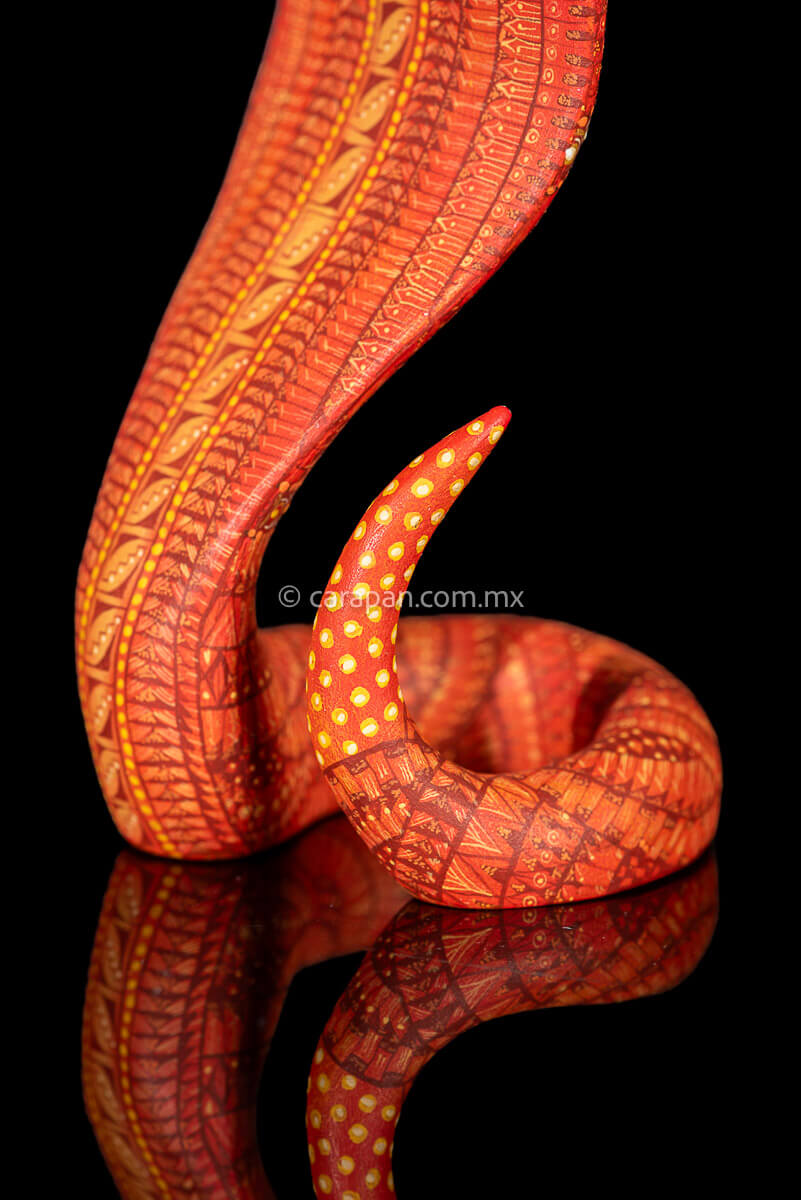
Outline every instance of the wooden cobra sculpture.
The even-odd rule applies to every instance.
[[[303,966],[366,948],[408,897],[370,857],[342,817],[324,823],[276,854],[247,864],[188,866],[144,858],[125,852],[119,856],[106,892],[94,944],[84,1008],[82,1055],[85,1106],[105,1160],[123,1200],[153,1200],[171,1196],[201,1200],[269,1200],[274,1195],[261,1164],[257,1142],[256,1101],[262,1068],[291,979]]]
[[[599,636],[549,622],[511,621],[506,628],[507,662],[491,680],[496,716],[486,732],[507,756],[507,771],[473,770],[450,760],[427,742],[410,719],[399,683],[394,649],[402,594],[432,533],[502,435],[510,415],[508,409],[496,407],[417,457],[388,484],[360,521],[330,579],[316,619],[307,675],[309,724],[318,757],[341,806],[368,845],[402,885],[420,899],[463,907],[515,907],[576,901],[629,888],[660,878],[695,859],[711,841],[717,824],[721,784],[720,758],[714,731],[693,695],[663,668],[629,648]],[[537,738],[524,738],[526,723],[519,712],[534,707],[539,723]],[[523,687],[515,676],[525,669]]]
[[[689,874],[634,896],[552,910],[481,913],[450,911],[413,902],[406,906],[374,944],[336,1007],[319,1041],[309,1081],[306,1128],[316,1196],[351,1200],[358,1196],[381,1200],[394,1192],[391,1164],[393,1137],[403,1102],[421,1068],[440,1049],[470,1027],[506,1015],[552,1007],[611,1004],[660,993],[678,985],[695,969],[711,939],[717,919],[717,881],[714,860],[708,858]]]
[[[238,142],[215,209],[166,313],[112,450],[80,567],[76,621],[79,688],[94,761],[113,820],[130,843],[166,857],[213,859],[250,853],[287,837],[335,807],[305,732],[303,681],[310,632],[300,625],[259,632],[255,617],[255,586],[264,549],[310,467],[356,409],[482,285],[540,218],[563,181],[586,132],[596,94],[605,21],[605,0],[281,0]],[[473,761],[499,721],[507,732],[501,759],[488,758],[490,770],[509,767],[536,734],[535,698],[526,689],[547,670],[526,652],[542,650],[536,625],[507,650],[508,623],[484,618],[410,627],[399,651],[420,729],[446,754]],[[430,660],[449,651],[445,684],[430,695]]]

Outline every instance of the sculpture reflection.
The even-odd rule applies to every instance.
[[[258,1157],[256,1103],[261,1070],[290,982],[303,966],[366,948],[408,897],[364,848],[343,817],[320,825],[278,853],[244,863],[198,866],[158,861],[125,851],[118,858],[105,896],[94,946],[84,1009],[82,1061],[85,1104],[103,1155],[123,1200],[170,1196],[208,1200],[219,1197],[266,1200],[273,1195]]]
[[[343,819],[335,817],[277,853],[243,863],[198,866],[153,860],[126,850],[117,860],[105,897],[93,951],[84,1012],[83,1071],[86,1107],[104,1157],[123,1200],[168,1197],[267,1200],[274,1195],[259,1159],[255,1105],[263,1064],[292,977],[305,966],[373,945],[326,1025],[312,1068],[307,1117],[313,1184],[318,1196],[377,1197],[392,1193],[391,1139],[403,1101],[421,1067],[439,1048],[476,1023],[515,1012],[560,1005],[614,1003],[667,990],[693,971],[709,943],[718,911],[715,862],[708,857],[689,872],[639,892],[597,902],[547,909],[485,912],[450,910],[410,901],[375,861]],[[310,1185],[298,1178],[298,1196]]]
[[[506,1015],[551,1007],[611,1004],[659,993],[676,986],[694,970],[709,944],[717,919],[717,877],[714,859],[707,855],[692,871],[641,891],[599,901],[548,908],[471,912],[412,902],[403,908],[373,945],[337,1005],[318,1044],[309,1081],[307,1131],[314,1186],[317,1197],[387,1197],[394,1192],[391,1164],[393,1134],[404,1100],[422,1066],[441,1048],[470,1027]]]

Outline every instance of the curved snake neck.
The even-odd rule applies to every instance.
[[[262,556],[273,531],[312,464],[354,411],[487,280],[541,216],[557,192],[585,135],[595,99],[603,44],[605,4],[498,0],[281,0],[221,195],[160,327],[113,448],[89,532],[78,580],[76,633],[80,693],[95,764],[113,820],[131,844],[168,857],[223,858],[248,853],[284,839],[335,806],[307,741],[302,690],[305,634],[295,627],[258,633],[253,596]],[[408,675],[421,675],[441,632],[433,625],[409,641]],[[501,635],[484,621],[467,636],[459,625],[447,637],[481,648]],[[444,709],[430,714],[426,733],[437,743],[450,737],[453,720]],[[474,694],[473,722],[490,719],[481,688]]]

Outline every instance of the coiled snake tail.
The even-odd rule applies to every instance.
[[[711,841],[717,824],[722,770],[715,734],[699,703],[677,679],[644,655],[598,635],[547,622],[510,624],[507,637],[518,640],[521,658],[538,679],[537,691],[559,697],[543,721],[539,758],[523,770],[479,772],[450,761],[424,739],[409,714],[399,682],[395,652],[400,595],[436,527],[501,436],[508,420],[508,409],[496,408],[452,433],[401,470],[368,509],[345,548],[329,582],[317,616],[307,675],[309,725],[317,756],[339,804],[366,843],[402,886],[420,899],[452,906],[506,908],[577,901],[623,890],[656,880],[695,859]],[[529,694],[517,687],[505,700],[525,705]]]

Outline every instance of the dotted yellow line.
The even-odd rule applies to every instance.
[[[150,442],[119,504],[90,576],[79,620],[77,657],[80,690],[84,702],[87,683],[85,665],[85,647],[90,609],[100,571],[132,498],[171,421],[176,415],[242,303],[277,251],[309,197],[314,184],[324,167],[351,106],[356,86],[362,75],[367,62],[367,54],[375,25],[375,16],[378,0],[369,0],[367,22],[354,77],[323,145],[291,208],[261,259],[227,308],[193,368],[189,370],[179,389],[177,396]]]
[[[133,1099],[130,1069],[130,1051],[131,1029],[136,1001],[136,994],[149,945],[155,931],[154,922],[160,918],[164,910],[164,904],[179,878],[181,872],[177,869],[163,877],[156,896],[158,902],[151,907],[133,952],[133,958],[129,965],[130,974],[126,984],[126,993],[122,1001],[123,1008],[119,1032],[118,1059],[122,1104],[136,1143],[159,1190],[166,1195],[170,1195],[170,1188],[157,1166],[143,1133]]]
[[[154,544],[136,587],[123,631],[117,664],[115,705],[127,779],[154,835],[166,852],[178,853],[154,815],[136,771],[125,711],[125,679],[130,638],[150,579],[163,552],[170,525],[174,522],[179,508],[210,447],[237,406],[245,390],[285,323],[315,280],[365,199],[392,144],[421,59],[428,23],[429,2],[422,0],[415,43],[389,125],[364,179],[336,228],[286,307],[281,311],[241,379],[189,464],[178,486],[159,532],[159,541]],[[359,79],[367,62],[367,51],[374,27],[375,2],[372,2],[358,64],[359,71],[349,85],[341,107],[346,111],[351,107]],[[280,512],[276,508],[270,515],[274,518]]]

